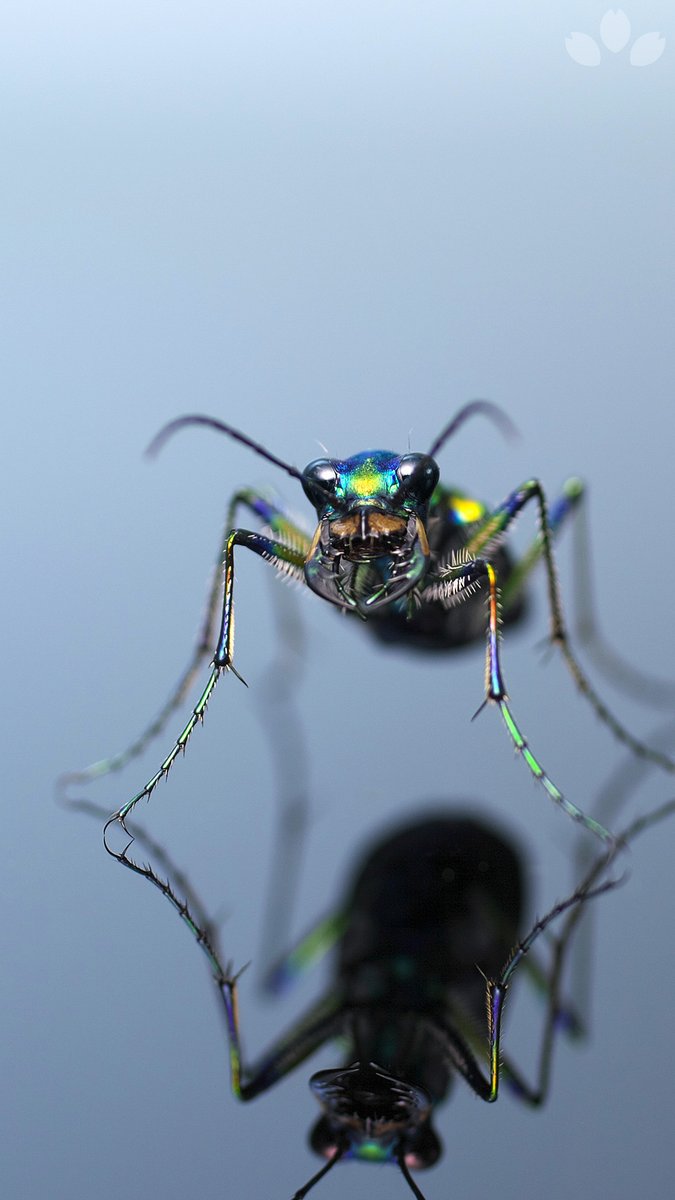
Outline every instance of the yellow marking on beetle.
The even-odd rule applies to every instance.
[[[381,473],[366,467],[354,472],[351,480],[349,489],[361,497],[374,495],[381,491],[382,487],[382,477]]]
[[[453,497],[453,509],[462,523],[470,524],[479,520],[485,514],[485,508],[480,502],[470,498],[463,498]]]

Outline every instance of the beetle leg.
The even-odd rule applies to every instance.
[[[476,559],[453,568],[450,579],[465,580],[467,584],[483,579],[487,580],[489,591],[489,611],[486,662],[486,695],[484,703],[492,702],[498,705],[514,746],[523,758],[531,773],[542,785],[549,796],[572,818],[604,841],[614,844],[613,835],[601,824],[585,814],[581,809],[564,796],[535,757],[517,724],[508,703],[508,695],[502,671],[499,650],[499,600],[496,573],[491,563],[483,559]]]
[[[307,536],[291,522],[282,510],[252,489],[245,489],[235,494],[229,504],[224,531],[219,544],[219,550],[211,577],[205,611],[199,634],[189,662],[166,702],[144,731],[121,752],[101,760],[84,769],[65,774],[58,781],[59,789],[65,792],[72,785],[84,785],[95,779],[124,768],[128,762],[142,754],[151,741],[161,733],[172,713],[179,707],[194,684],[204,661],[213,649],[216,632],[216,619],[222,588],[222,575],[228,537],[234,525],[237,507],[245,505],[265,522],[273,531],[290,545],[295,545],[301,548],[309,544]]]
[[[243,971],[235,972],[230,964],[223,965],[213,941],[211,929],[197,920],[187,901],[180,898],[169,880],[161,878],[150,865],[140,865],[128,856],[128,845],[121,851],[115,850],[108,842],[108,830],[115,821],[114,815],[107,822],[104,833],[106,851],[120,863],[154,885],[171,904],[197,941],[208,961],[223,1004],[228,1038],[232,1091],[239,1100],[248,1101],[267,1089],[294,1069],[328,1039],[339,1035],[346,1021],[346,1015],[339,997],[333,993],[322,998],[252,1066],[245,1063],[242,1051],[239,1026],[238,981]]]
[[[522,1075],[507,1058],[501,1062],[510,1085],[520,1099],[533,1106],[544,1103],[549,1086],[555,1033],[560,1029],[566,1029],[567,1012],[561,1001],[561,980],[565,956],[585,907],[586,901],[613,889],[622,882],[622,878],[607,878],[606,874],[619,849],[626,847],[641,833],[675,812],[675,801],[671,801],[635,819],[618,837],[615,845],[593,862],[584,878],[573,894],[553,907],[546,916],[537,921],[529,933],[515,948],[504,967],[499,980],[489,983],[488,996],[496,1011],[496,1034],[490,1036],[490,1046],[493,1063],[493,1078],[499,1071],[499,1024],[505,996],[511,979],[536,940],[558,917],[568,914],[562,928],[553,941],[553,955],[547,981],[548,1004],[540,1048],[536,1082],[534,1086],[527,1083]]]
[[[184,753],[195,726],[203,721],[207,706],[221,674],[228,669],[241,679],[233,664],[234,627],[233,608],[234,566],[234,549],[236,545],[244,546],[274,564],[285,563],[299,569],[304,561],[300,552],[261,534],[235,528],[229,533],[225,543],[223,600],[221,626],[210,675],[204,689],[187,722],[170,751],[156,772],[146,783],[144,787],[111,816],[111,820],[118,820],[123,826],[126,818],[140,800],[149,798],[159,782],[167,775],[179,753]]]
[[[547,575],[551,641],[558,646],[568,669],[578,689],[586,698],[602,722],[609,727],[615,738],[639,757],[657,765],[668,773],[675,773],[675,760],[660,751],[648,746],[633,735],[619,720],[600,697],[583,670],[570,645],[564,621],[555,561],[552,545],[552,532],[545,493],[539,481],[532,478],[513,491],[499,507],[483,521],[467,543],[466,555],[488,555],[490,546],[498,542],[514,519],[532,499],[538,506],[540,528],[536,554],[543,558]],[[516,730],[515,742],[519,750],[518,735]]]

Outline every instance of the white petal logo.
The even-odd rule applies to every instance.
[[[660,58],[665,48],[665,39],[657,32],[650,32],[639,37],[632,46],[630,52],[630,63],[634,66],[649,66]]]
[[[599,46],[591,36],[580,32],[575,32],[565,39],[565,43],[568,53],[572,59],[580,65],[587,66],[598,66],[601,61],[601,54]]]
[[[600,35],[604,46],[613,53],[619,53],[627,44],[630,38],[631,28],[629,20],[623,10],[608,10],[602,18],[600,26]]]
[[[618,54],[628,46],[631,35],[631,23],[623,10],[607,10],[600,23],[600,41],[605,48],[613,54]],[[565,39],[565,46],[570,57],[579,65],[589,67],[600,66],[603,56],[601,47],[595,39],[589,35],[581,32],[574,32]],[[628,58],[631,65],[639,67],[651,65],[661,57],[665,48],[665,39],[659,32],[649,32],[638,37],[630,47]]]

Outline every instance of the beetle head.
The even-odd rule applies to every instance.
[[[311,462],[302,473],[303,488],[316,510],[319,523],[305,565],[305,581],[313,591],[341,607],[355,609],[363,616],[410,593],[425,573],[430,558],[425,528],[429,502],[439,479],[439,469],[434,459],[424,454],[398,455],[388,451],[364,451],[346,460],[322,458]]]
[[[402,1158],[409,1169],[420,1169],[434,1165],[441,1153],[441,1144],[430,1122],[431,1100],[424,1090],[399,1079],[374,1063],[364,1064],[358,1062],[336,1070],[323,1070],[311,1077],[310,1085],[324,1111],[311,1132],[310,1141],[313,1151],[327,1158],[332,1157],[340,1148],[345,1156],[364,1161],[397,1161]]]

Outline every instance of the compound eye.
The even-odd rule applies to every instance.
[[[339,1148],[339,1144],[334,1130],[332,1129],[327,1117],[323,1116],[317,1120],[310,1133],[309,1140],[311,1149],[318,1155],[325,1158],[331,1158]]]
[[[397,469],[397,475],[401,483],[409,481],[416,471],[420,464],[420,455],[406,455],[400,459]]]
[[[443,1148],[439,1138],[429,1124],[423,1126],[409,1139],[404,1151],[406,1166],[411,1170],[422,1170],[433,1166],[441,1156]]]
[[[317,496],[325,498],[335,493],[339,479],[339,474],[334,464],[328,459],[319,459],[310,463],[303,472],[302,482],[304,490],[312,502],[316,502]]]
[[[400,461],[397,470],[397,474],[401,484],[401,489],[407,493],[411,493],[421,498],[428,498],[432,493],[438,482],[440,474],[439,468],[434,459],[427,455],[405,455]]]

